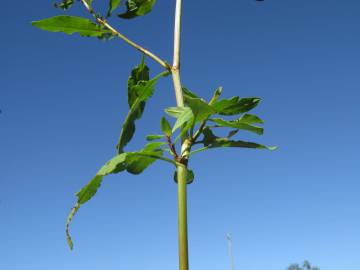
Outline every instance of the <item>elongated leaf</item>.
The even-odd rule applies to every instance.
[[[55,3],[54,5],[56,8],[60,8],[64,10],[66,10],[70,8],[71,8],[74,3],[74,0],[64,0],[59,3]]]
[[[82,204],[86,203],[89,200],[95,195],[101,184],[104,176],[113,173],[117,173],[126,170],[126,163],[125,165],[127,153],[123,153],[117,156],[116,156],[106,163],[98,172],[88,183],[87,185],[83,187],[80,191],[76,193],[77,199],[77,203],[72,209],[69,215],[67,220],[66,229],[67,241],[71,250],[73,247],[73,242],[72,242],[69,230],[70,223]]]
[[[139,174],[143,172],[146,168],[156,161],[156,157],[160,157],[163,155],[163,151],[160,147],[166,143],[160,142],[153,142],[148,144],[143,148],[143,149],[138,152],[136,152],[128,153],[126,160],[127,164],[127,171],[130,173],[135,174]],[[140,154],[146,154],[149,156],[143,156]],[[155,157],[150,157],[150,156],[154,156]]]
[[[55,32],[62,32],[70,35],[74,33],[77,33],[82,36],[93,36],[100,37],[107,34],[111,33],[111,31],[105,29],[101,26],[94,23],[87,19],[81,17],[71,16],[66,16],[60,15],[62,16],[56,16],[54,17],[32,22],[32,25],[46,31]]]
[[[131,107],[129,112],[123,124],[118,144],[117,145],[117,149],[118,153],[122,153],[124,148],[127,144],[132,138],[135,132],[135,121],[140,118],[143,112],[145,106],[145,102],[152,96],[157,80],[162,76],[168,75],[166,73],[161,73],[151,80],[147,81],[142,80],[138,81],[134,86],[130,82],[133,78],[129,80],[129,88],[132,93],[134,97],[129,97],[129,104]]]
[[[199,96],[185,87],[182,87],[183,94],[185,101],[188,98],[199,98]]]
[[[146,138],[146,140],[151,141],[161,139],[165,138],[164,137],[164,135],[158,135],[154,134],[154,136],[152,133],[151,135],[147,135]]]
[[[182,126],[187,122],[193,122],[194,116],[194,115],[192,111],[189,107],[170,107],[165,110],[165,112],[174,117],[178,119],[177,120],[174,125],[172,131],[173,132]]]
[[[121,18],[126,19],[131,19],[140,16],[142,16],[150,12],[156,2],[156,0],[127,0],[126,4],[127,10],[125,13],[117,15]]]
[[[164,134],[168,137],[171,137],[172,133],[172,131],[171,127],[169,123],[165,117],[162,117],[161,120],[161,129]]]
[[[230,140],[227,138],[223,138],[215,136],[212,131],[208,128],[205,128],[203,131],[204,136],[203,143],[205,147],[202,151],[210,148],[229,147],[249,148],[260,149],[274,150],[278,147],[272,147],[274,146],[269,147],[259,144],[251,142],[243,141],[239,140],[235,141],[234,140]]]
[[[256,126],[251,125],[246,122],[242,122],[242,121],[240,118],[239,120],[227,121],[223,119],[217,118],[211,118],[213,119],[209,119],[209,121],[214,122],[220,127],[227,127],[250,131],[260,135],[263,134],[263,128]]]
[[[216,113],[216,111],[209,105],[203,100],[199,98],[187,98],[187,103],[191,110],[194,116],[194,123],[200,122],[205,120],[211,115]]]
[[[122,0],[109,0],[109,8],[107,13],[107,17],[110,17],[113,11],[120,5],[121,1]]]
[[[227,99],[223,99],[218,101],[213,104],[213,107],[218,114],[223,115],[234,115],[247,112],[254,108],[259,104],[260,100],[260,98],[254,97],[249,98],[245,98],[233,97],[234,98]]]
[[[252,114],[244,114],[244,116],[243,114],[239,120],[239,122],[250,124],[254,124],[259,123],[257,124],[262,124],[265,122],[257,116]]]

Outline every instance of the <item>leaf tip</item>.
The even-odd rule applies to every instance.
[[[71,237],[69,228],[73,218],[76,213],[80,207],[80,205],[81,204],[77,203],[76,204],[71,210],[70,214],[68,216],[66,224],[66,237],[67,243],[71,251],[72,249],[73,251],[73,244],[72,239]]]

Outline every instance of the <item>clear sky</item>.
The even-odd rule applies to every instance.
[[[189,236],[191,269],[221,270],[230,269],[226,238],[227,231],[232,233],[236,270],[283,270],[291,263],[307,259],[324,270],[358,270],[360,266],[360,175],[359,171],[360,105],[360,2],[356,0],[299,1],[267,0],[261,3],[249,0],[231,1],[184,0],[182,71],[183,84],[208,99],[217,86],[224,86],[223,96],[260,96],[263,102],[253,111],[265,120],[265,135],[260,137],[244,133],[242,138],[280,147],[276,152],[240,149],[215,150],[194,156],[191,165],[196,175],[195,182],[189,188]],[[0,187],[0,270],[124,269],[128,270],[151,269],[164,270],[177,269],[177,213],[176,186],[172,179],[173,168],[159,162],[137,177],[125,173],[106,178],[101,189],[93,200],[81,208],[73,223],[74,252],[68,249],[65,238],[65,223],[68,212],[75,202],[75,194],[114,153],[121,124],[127,112],[126,81],[132,67],[139,62],[140,54],[119,40],[103,42],[96,39],[45,32],[31,26],[29,22],[62,13],[52,7],[52,1],[4,1],[1,5],[2,23],[0,79]],[[112,22],[127,35],[166,59],[171,60],[174,1],[159,1],[151,14],[131,21],[124,21],[114,18]],[[137,149],[145,143],[144,135],[159,132],[159,121],[165,107],[174,106],[175,101],[170,78],[162,79],[146,109],[146,116],[139,122],[136,137],[127,149]],[[69,14],[87,16],[81,5],[77,3]],[[153,75],[161,70],[156,64],[148,60]]]

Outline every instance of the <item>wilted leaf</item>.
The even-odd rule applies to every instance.
[[[234,115],[247,112],[254,108],[259,104],[260,100],[260,98],[254,97],[249,98],[245,98],[233,97],[234,98],[227,99],[223,99],[218,101],[213,104],[213,107],[219,115]]]
[[[151,80],[139,80],[139,78],[146,79],[147,73],[143,71],[146,70],[146,66],[145,66],[136,72],[139,77],[133,77],[133,73],[129,80],[128,86],[129,90],[129,102],[130,110],[123,124],[119,140],[117,147],[118,153],[121,153],[126,145],[132,138],[135,132],[135,121],[141,117],[145,106],[145,102],[151,97],[154,91],[155,85],[157,81],[161,76],[164,76],[168,73],[161,73]]]
[[[74,33],[77,33],[82,36],[95,36],[99,37],[107,33],[111,33],[111,31],[107,30],[103,27],[94,23],[87,19],[81,17],[71,16],[66,16],[60,15],[62,16],[56,16],[54,17],[32,22],[32,25],[44,30],[52,32],[62,32],[70,35]]]
[[[76,193],[77,199],[77,203],[71,211],[68,217],[66,227],[67,242],[72,250],[73,245],[69,231],[69,227],[72,220],[74,216],[82,204],[86,203],[89,200],[95,195],[101,184],[104,176],[113,173],[117,173],[126,170],[126,164],[125,164],[127,153],[123,153],[116,156],[106,163],[98,172],[88,183],[87,185],[83,187],[80,191]]]
[[[119,14],[118,16],[124,19],[131,19],[140,16],[142,16],[150,12],[156,2],[156,0],[127,0],[126,3],[127,10],[124,14]]]

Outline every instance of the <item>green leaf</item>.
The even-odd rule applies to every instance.
[[[162,117],[161,120],[161,129],[164,134],[168,137],[171,137],[172,133],[172,131],[171,127],[169,123],[165,117]]]
[[[227,141],[220,141],[213,144],[210,144],[212,145],[208,148],[225,147],[232,147],[249,148],[264,149],[271,150],[275,150],[278,148],[274,146],[272,146],[268,147],[263,145],[251,142],[244,141],[238,140],[240,141],[234,141],[231,140]]]
[[[190,107],[192,112],[194,116],[194,123],[200,122],[205,120],[211,115],[216,113],[214,109],[203,100],[199,98],[188,98],[187,101],[188,106]]]
[[[182,87],[183,94],[185,101],[188,98],[199,98],[195,93],[184,87]]]
[[[134,152],[128,153],[126,160],[127,164],[127,171],[130,173],[135,174],[139,174],[143,172],[146,168],[156,161],[156,157],[160,157],[163,155],[163,151],[160,147],[166,143],[160,142],[153,142],[148,144],[143,148],[143,149],[138,152]],[[149,156],[144,156],[140,154],[145,154]],[[150,156],[154,156],[155,157],[150,157]]]
[[[69,227],[74,216],[77,212],[81,205],[85,203],[89,200],[95,195],[101,184],[104,176],[113,173],[117,173],[125,170],[126,166],[125,162],[126,162],[127,153],[123,153],[116,156],[106,163],[98,172],[88,183],[87,185],[83,187],[80,191],[76,193],[77,199],[77,203],[72,209],[69,215],[67,220],[66,229],[67,241],[71,250],[73,247],[73,243],[70,236]]]
[[[156,0],[127,0],[126,3],[127,10],[124,14],[119,14],[118,16],[124,19],[131,19],[140,16],[142,16],[150,12],[156,2]]]
[[[110,17],[113,11],[120,5],[121,1],[122,0],[109,0],[109,8],[107,13],[107,17]]]
[[[238,96],[228,99],[223,99],[214,103],[213,107],[218,114],[223,115],[234,115],[247,112],[254,108],[259,104],[260,100],[261,99],[256,97],[246,98],[239,98]]]
[[[191,170],[187,168],[186,170],[187,170],[186,176],[187,178],[187,184],[191,184],[194,180],[194,172]],[[175,171],[174,174],[174,180],[177,184],[178,183],[177,178],[177,171]]]
[[[157,81],[160,77],[169,74],[166,72],[161,73],[151,80],[142,80],[147,78],[148,73],[148,69],[143,63],[133,71],[128,83],[128,93],[130,110],[123,124],[117,148],[118,153],[122,153],[125,146],[129,143],[133,136],[135,132],[135,121],[141,117],[145,106],[145,102],[152,96]]]
[[[220,96],[222,92],[223,87],[222,89],[222,87],[218,87],[215,91],[212,98],[211,99],[209,103],[209,105],[212,105],[217,101]]]
[[[77,33],[82,36],[93,36],[100,37],[111,32],[103,27],[94,23],[87,19],[81,17],[71,16],[66,16],[60,15],[62,16],[56,16],[54,17],[32,22],[32,25],[46,31],[55,32],[62,32],[70,35],[74,33]]]
[[[227,127],[250,131],[255,133],[259,135],[262,135],[263,133],[263,128],[251,125],[246,122],[242,122],[241,118],[238,120],[227,121],[223,119],[217,118],[212,118],[208,120],[217,124],[217,127]]]
[[[164,138],[164,135],[155,135],[151,134],[151,135],[146,136],[146,140],[151,141],[160,139]]]
[[[250,124],[254,124],[258,123],[260,124],[264,124],[264,121],[257,116],[252,114],[244,114],[244,116],[243,114],[239,120],[239,122],[244,123]]]
[[[173,132],[182,126],[187,122],[189,121],[192,122],[194,118],[194,115],[192,111],[189,107],[170,107],[166,109],[165,108],[165,112],[174,117],[178,119],[177,120],[174,125],[172,131]]]
[[[134,87],[140,83],[142,81],[148,81],[150,78],[149,71],[149,67],[145,64],[145,60],[144,56],[143,56],[140,64],[134,68],[131,72],[131,74],[128,80],[128,100],[129,108],[131,108],[138,96],[138,94],[135,90]],[[143,111],[145,104],[143,104],[139,110],[140,118]]]
[[[269,147],[259,144],[251,142],[242,141],[240,140],[238,141],[230,140],[227,138],[223,138],[215,136],[211,130],[208,127],[203,130],[204,140],[203,138],[203,143],[205,147],[203,150],[210,149],[208,148],[229,147],[252,148],[261,149],[274,150],[278,147]]]
[[[70,8],[71,8],[74,3],[74,0],[63,0],[63,1],[59,3],[55,3],[54,5],[56,8],[60,8],[64,10],[66,10]]]

